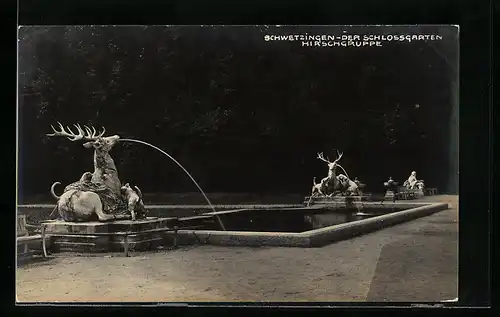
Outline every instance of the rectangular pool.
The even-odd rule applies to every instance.
[[[284,208],[248,209],[230,210],[203,214],[204,218],[198,224],[197,228],[180,230],[178,236],[179,244],[194,244],[199,243],[206,244],[232,246],[271,246],[294,247],[319,247],[333,242],[350,238],[431,214],[449,208],[447,203],[422,203],[364,202],[350,205],[344,203],[298,208]],[[223,231],[215,215],[221,220],[225,228]]]
[[[300,208],[292,209],[248,210],[237,212],[220,213],[218,214],[227,231],[277,232],[294,232],[298,233],[351,222],[369,218],[403,210],[402,208],[388,207],[390,208],[365,208],[361,209],[351,208],[343,208],[331,209],[327,208],[317,209]],[[222,230],[215,219],[210,219],[204,223],[204,230]]]

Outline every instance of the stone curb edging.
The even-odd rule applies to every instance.
[[[308,234],[310,241],[310,247],[316,247],[323,246],[329,243],[368,233],[399,224],[405,222],[430,215],[437,212],[449,209],[448,203],[436,203],[400,211],[393,213],[370,218],[348,223],[330,227],[323,228],[306,232]]]
[[[178,234],[179,244],[189,244],[196,243],[227,246],[271,246],[294,247],[319,247],[331,243],[378,230],[411,220],[429,215],[449,208],[448,203],[433,203],[393,213],[347,223],[299,233],[269,232],[216,231],[206,230],[180,230]]]

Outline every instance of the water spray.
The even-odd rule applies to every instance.
[[[197,187],[204,197],[208,204],[211,208],[212,209],[217,220],[222,230],[226,231],[226,230],[220,218],[216,213],[216,211],[209,199],[196,181],[186,169],[174,158],[169,154],[161,149],[149,143],[140,140],[132,139],[119,139],[120,142],[131,142],[138,143],[149,146],[150,147],[160,152],[171,159],[174,162],[184,171]]]

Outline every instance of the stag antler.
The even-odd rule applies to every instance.
[[[337,154],[338,158],[334,161],[336,163],[342,158],[343,154],[343,152],[339,152],[337,149]]]
[[[318,157],[317,155],[317,158],[327,163],[331,163],[328,158],[325,159],[322,151],[321,153],[317,153]]]
[[[338,163],[341,158],[342,158],[343,154],[344,153],[339,151],[337,150],[336,149],[337,153],[337,159],[332,163],[336,164],[334,165],[340,167],[344,172],[347,178],[350,179],[348,174],[346,170],[343,167],[343,166]]]
[[[102,132],[98,134],[97,133],[96,129],[93,127],[89,128],[88,126],[84,125],[84,127],[87,133],[87,136],[92,139],[96,139],[103,136],[106,131],[106,130],[103,126],[102,131]]]
[[[72,131],[69,127],[64,128],[64,127],[59,121],[58,123],[60,130],[58,130],[51,125],[52,130],[53,129],[54,133],[46,135],[50,137],[55,136],[60,136],[68,138],[70,141],[85,140],[95,140],[103,136],[106,131],[104,127],[101,133],[97,134],[96,128],[92,127],[92,131],[88,126],[84,126],[85,132],[79,124],[72,125],[77,129],[77,134]]]

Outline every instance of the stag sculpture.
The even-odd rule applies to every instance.
[[[326,163],[327,163],[328,167],[328,176],[323,179],[322,182],[324,181],[330,193],[332,193],[341,189],[341,185],[336,176],[336,168],[338,167],[342,167],[338,163],[344,154],[342,153],[337,150],[337,159],[336,159],[332,162],[329,158],[325,158],[322,152],[317,154],[317,158]]]
[[[57,207],[62,218],[66,221],[87,221],[91,219],[93,215],[96,215],[100,221],[106,221],[114,219],[129,219],[132,215],[123,213],[127,211],[127,205],[121,193],[121,185],[118,175],[117,169],[113,160],[109,153],[113,146],[120,140],[118,135],[104,137],[105,129],[98,133],[95,128],[86,126],[83,128],[78,124],[73,125],[78,133],[74,133],[68,126],[66,130],[60,122],[59,124],[59,131],[52,126],[53,134],[46,134],[50,137],[65,137],[71,141],[88,141],[82,145],[87,148],[94,148],[94,171],[91,177],[86,172],[80,181],[68,185],[61,196],[57,196],[54,192],[54,187],[61,182],[54,183],[51,188],[51,193],[58,201]]]
[[[54,133],[46,135],[51,137],[56,136],[66,137],[71,141],[79,141],[77,140],[89,141],[82,145],[87,148],[94,148],[94,172],[92,178],[92,182],[97,183],[101,183],[105,185],[115,193],[119,193],[120,191],[121,185],[116,167],[114,161],[109,153],[113,146],[117,143],[120,138],[118,135],[103,137],[106,130],[103,128],[102,132],[98,134],[94,127],[90,128],[84,125],[85,132],[78,124],[74,125],[78,133],[76,134],[68,127],[65,129],[61,123],[59,123],[60,130],[58,131],[52,126]]]

